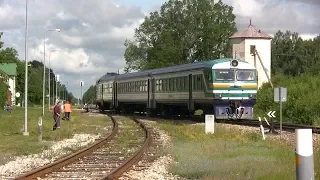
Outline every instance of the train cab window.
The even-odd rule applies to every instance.
[[[235,77],[235,73],[234,70],[216,70],[215,73],[215,80],[218,81],[233,81]]]
[[[237,81],[253,81],[254,79],[254,71],[252,70],[237,70],[236,75]]]

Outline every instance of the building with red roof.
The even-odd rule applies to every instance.
[[[235,33],[230,37],[232,48],[233,58],[239,59],[243,59],[254,65],[257,69],[258,73],[258,85],[260,88],[262,84],[269,82],[266,72],[271,79],[271,42],[272,38],[271,36],[252,25],[250,19],[250,23],[247,29]],[[260,57],[264,67],[265,67],[265,72],[257,56],[254,56],[253,49],[256,49]]]

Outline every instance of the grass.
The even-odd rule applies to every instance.
[[[144,136],[144,132],[138,124],[128,117],[121,116],[116,118],[117,122],[120,123],[124,130],[121,130],[121,134],[117,137],[117,141],[121,146],[123,148],[127,148],[133,146],[138,146],[134,144],[137,143],[141,143],[142,144],[144,140],[142,137]],[[119,129],[122,129],[122,127],[120,128],[119,126]]]
[[[251,133],[243,133],[236,129],[223,127],[216,123],[215,134],[205,134],[204,124],[198,125],[175,125],[166,121],[158,123],[159,127],[167,131],[173,139],[173,146],[164,151],[173,155],[177,163],[171,166],[170,171],[175,174],[191,179],[255,179],[259,180],[278,179],[284,180],[289,179],[295,179],[296,168],[295,163],[295,147],[291,147],[285,144],[281,144],[270,140],[263,141],[259,134]],[[314,158],[316,179],[319,179],[320,167],[320,153],[317,149],[314,154]]]
[[[103,134],[107,134],[103,128],[113,123],[105,116],[88,116],[88,114],[82,113],[79,111],[75,110],[71,113],[71,117],[70,121],[61,120],[61,129],[52,132],[52,127],[54,124],[53,113],[45,109],[45,115],[43,119],[42,133],[42,142],[39,142],[38,137],[39,137],[38,120],[42,113],[42,108],[28,108],[28,128],[29,136],[23,136],[22,133],[24,130],[24,108],[15,108],[12,113],[0,112],[0,136],[3,138],[0,142],[0,164],[3,164],[12,159],[12,156],[28,155],[31,154],[38,153],[48,148],[53,142],[69,138],[78,133],[95,134],[99,133]]]

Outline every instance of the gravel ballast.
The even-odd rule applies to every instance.
[[[24,156],[15,157],[15,160],[9,162],[4,165],[0,166],[0,179],[6,179],[15,177],[23,173],[42,166],[53,162],[57,159],[63,156],[71,153],[70,149],[77,149],[85,146],[89,144],[94,142],[96,139],[100,138],[100,135],[80,134],[75,134],[72,139],[67,139],[60,141],[56,142],[49,148],[51,149],[46,150],[41,153]]]

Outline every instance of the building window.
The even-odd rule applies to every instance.
[[[250,54],[254,54],[255,53],[256,47],[255,45],[250,45]]]

